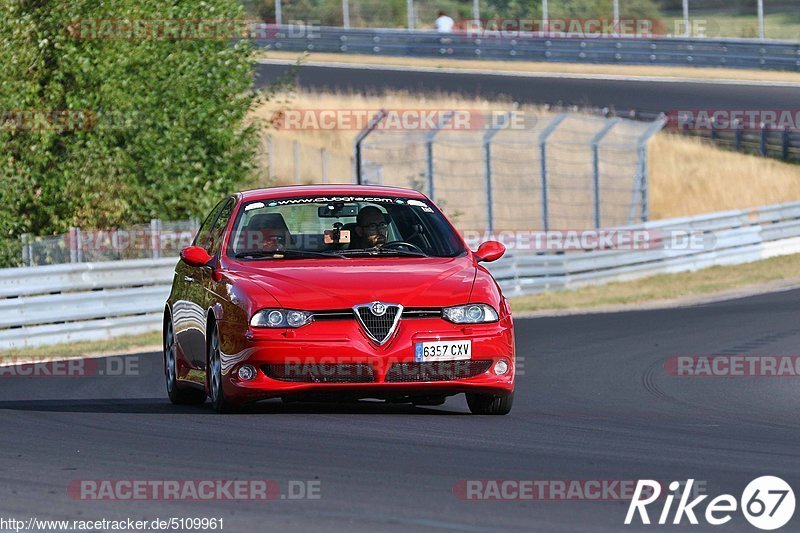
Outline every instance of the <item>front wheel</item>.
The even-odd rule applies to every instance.
[[[169,398],[172,403],[178,405],[199,405],[204,403],[206,399],[205,391],[194,388],[189,388],[181,386],[177,379],[177,346],[175,338],[174,331],[171,321],[167,321],[164,330],[164,351],[165,373],[166,386]]]
[[[505,415],[509,413],[513,404],[513,392],[506,395],[477,394],[471,393],[466,393],[466,398],[468,406],[472,414],[481,415]]]
[[[209,390],[212,407],[219,413],[228,413],[235,412],[238,406],[225,398],[223,387],[223,382],[219,334],[215,326],[209,339],[208,356],[208,374]]]

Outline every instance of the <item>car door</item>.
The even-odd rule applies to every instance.
[[[216,287],[217,283],[212,276],[213,270],[209,267],[188,267],[190,279],[188,283],[192,301],[196,303],[202,320],[202,328],[197,331],[198,334],[190,336],[192,355],[191,368],[196,371],[186,378],[201,383],[205,383],[206,356],[207,311],[220,301]],[[235,204],[234,198],[229,198],[220,210],[203,246],[210,255],[218,261],[221,251],[221,247]]]
[[[177,367],[178,378],[194,381],[201,379],[198,374],[204,370],[205,348],[205,296],[201,284],[197,283],[203,268],[191,267],[181,260],[176,267],[173,292],[172,314],[174,331],[180,355]],[[226,199],[219,202],[209,214],[201,226],[192,244],[206,248],[212,230],[220,212],[228,200]]]

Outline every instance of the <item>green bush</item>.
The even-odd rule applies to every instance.
[[[76,31],[90,27],[79,19],[242,19],[246,14],[236,0],[177,0],[173,3],[154,0],[119,0],[103,3],[92,0],[7,0],[0,5],[0,200],[0,250],[6,251],[22,232],[37,235],[64,233],[70,226],[107,227],[145,222],[152,218],[181,219],[204,214],[222,195],[235,189],[251,172],[256,129],[243,123],[253,100],[251,46],[245,41],[190,39],[78,39]],[[35,111],[43,113],[81,112],[90,119],[80,128],[22,128],[16,111]],[[18,251],[0,252],[0,267],[18,263]]]

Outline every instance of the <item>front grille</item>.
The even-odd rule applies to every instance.
[[[394,326],[397,316],[400,311],[400,307],[395,305],[387,305],[385,313],[380,316],[376,316],[372,311],[369,305],[358,307],[355,310],[365,331],[377,342],[381,344],[386,341]]]
[[[481,374],[487,371],[491,365],[492,360],[467,360],[463,361],[452,361],[417,363],[394,363],[387,373],[385,382],[424,382],[445,381],[470,378]]]
[[[269,377],[277,380],[291,382],[327,383],[366,383],[375,381],[372,366],[364,363],[326,364],[297,364],[268,364],[262,366],[263,372]]]

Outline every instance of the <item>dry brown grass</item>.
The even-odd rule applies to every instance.
[[[776,160],[719,149],[700,140],[662,133],[650,143],[651,195],[651,214],[653,218],[666,218],[733,209],[741,209],[791,201],[800,200],[800,165],[781,162]]]
[[[677,78],[688,78],[704,80],[743,80],[747,81],[800,83],[800,73],[790,72],[698,67],[665,67],[658,66],[583,64],[513,61],[489,61],[434,58],[412,58],[380,56],[320,53],[313,52],[307,55],[307,62],[328,62],[405,67],[414,67],[460,69],[471,69],[491,71],[545,73],[549,74],[608,75]],[[269,59],[296,61],[303,53],[269,51],[260,53],[262,58]]]
[[[723,210],[748,208],[768,204],[800,200],[800,165],[723,150],[701,140],[663,133],[656,136],[649,146],[650,184],[650,212],[653,219],[692,215]],[[272,173],[279,184],[320,182],[321,172],[320,150],[325,147],[329,154],[328,168],[331,182],[350,182],[352,146],[356,131],[289,131],[271,129],[275,149]],[[269,119],[274,111],[282,109],[464,109],[494,111],[511,109],[512,102],[466,99],[450,95],[422,96],[399,92],[384,96],[297,92],[283,94],[254,113],[258,118]],[[531,195],[538,184],[520,178],[520,183],[498,192],[497,200],[507,207],[500,215],[510,217],[508,226],[519,228],[538,224],[536,202],[522,202],[520,198]],[[460,182],[443,183],[444,189],[452,196],[455,192],[466,205],[482,205],[484,193],[481,185],[470,187],[467,179]],[[454,169],[458,171],[457,159],[480,158],[480,131],[469,145],[449,149]],[[418,167],[402,167],[404,160],[411,158],[410,152],[398,150],[392,156],[395,160],[390,168],[404,178],[398,184],[408,186]],[[301,172],[297,180],[293,174],[292,141],[297,141],[300,149]],[[527,157],[532,152],[527,147],[516,152],[508,147],[505,154],[498,148],[498,155],[507,159]],[[548,113],[539,108],[522,107],[524,114],[540,116],[545,123]],[[262,176],[267,176],[266,158],[262,158]],[[517,218],[508,213],[526,208]],[[557,201],[559,191],[554,191],[550,200]],[[574,200],[576,193],[561,191],[561,195],[571,195]],[[447,134],[440,134],[442,142],[447,140]],[[472,173],[482,172],[473,165]],[[263,179],[259,185],[267,185],[269,181]],[[530,221],[522,227],[520,220]],[[466,219],[474,213],[468,211]]]

